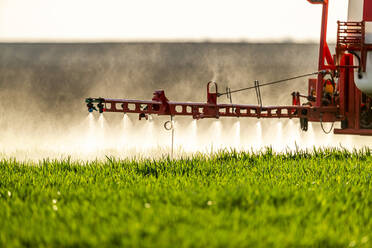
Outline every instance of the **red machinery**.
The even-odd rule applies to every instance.
[[[299,118],[302,130],[307,131],[308,122],[341,122],[341,128],[334,130],[334,134],[372,135],[372,99],[357,88],[354,79],[354,72],[361,76],[366,70],[367,51],[372,51],[372,45],[365,44],[365,21],[357,22],[338,22],[338,32],[336,54],[332,56],[326,41],[328,12],[328,0],[307,0],[313,4],[321,4],[323,7],[318,72],[260,85],[256,80],[254,86],[234,91],[228,90],[224,93],[218,93],[217,83],[211,82],[207,85],[207,103],[183,102],[174,102],[167,99],[163,90],[155,91],[153,98],[149,101],[120,99],[96,98],[87,98],[86,101],[89,112],[98,109],[99,113],[107,112],[138,113],[140,118],[147,118],[149,114],[176,116],[191,116],[195,119],[229,117],[283,118]],[[298,78],[317,74],[317,78],[309,79],[307,95],[302,95],[298,92],[292,92],[292,106],[261,106],[260,87]],[[217,104],[217,98],[223,95],[231,96],[232,93],[255,88],[259,104],[257,105],[227,104]],[[354,66],[354,58],[358,59],[358,64]],[[305,98],[305,103],[300,103],[301,98]],[[370,5],[372,0],[364,0]]]

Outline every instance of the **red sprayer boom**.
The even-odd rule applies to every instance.
[[[216,82],[209,82],[207,86],[207,99],[206,103],[186,102],[174,102],[167,99],[163,90],[155,91],[151,101],[120,99],[96,98],[87,98],[86,101],[89,112],[97,109],[100,113],[107,112],[138,113],[140,118],[148,119],[148,115],[189,116],[195,119],[231,117],[278,118],[299,118],[302,130],[306,131],[308,127],[308,122],[341,122],[341,128],[333,131],[337,134],[372,135],[372,99],[357,88],[354,79],[354,73],[358,73],[359,78],[363,77],[363,72],[372,68],[367,68],[367,53],[372,50],[372,45],[365,44],[365,21],[357,22],[338,22],[338,28],[336,54],[332,56],[326,41],[328,8],[328,0],[307,0],[312,4],[321,4],[323,8],[318,71],[312,73],[263,84],[255,81],[254,86],[236,90],[227,89],[225,93],[219,93]],[[308,84],[308,92],[304,95],[297,92],[292,92],[292,106],[262,106],[260,88],[266,86],[290,80],[316,75],[316,78],[310,78]],[[252,89],[256,91],[258,105],[228,104],[219,104],[216,99],[224,95],[231,99],[231,94]],[[354,57],[359,62],[354,66]],[[301,104],[301,98],[306,100]]]

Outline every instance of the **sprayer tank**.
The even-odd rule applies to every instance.
[[[372,44],[372,0],[349,0],[348,15],[348,21],[353,21],[358,22],[365,21],[365,44]],[[366,57],[367,58],[366,63],[366,71],[362,73],[362,78],[359,78],[357,73],[355,73],[355,81],[356,85],[360,90],[366,94],[371,97],[372,95],[372,51],[368,51]],[[358,64],[358,62],[356,61],[353,63]],[[360,51],[358,55],[361,55]]]

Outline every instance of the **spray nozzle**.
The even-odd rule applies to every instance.
[[[148,115],[144,113],[140,113],[139,116],[139,120],[142,120],[140,119],[145,118],[147,121],[149,119]]]
[[[87,105],[86,105],[88,109],[88,112],[91,113],[94,111],[97,111],[97,109],[94,105],[93,103],[93,99],[89,98],[87,100],[86,98]]]
[[[99,113],[103,113],[105,110],[104,105],[102,100],[99,100],[101,101],[97,104],[98,110],[99,108]]]

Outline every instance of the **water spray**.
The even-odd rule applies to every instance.
[[[235,123],[235,139],[234,144],[235,142],[235,148],[238,149],[240,148],[241,142],[240,143],[241,132],[240,128],[241,124],[239,120]]]
[[[256,141],[257,141],[256,145],[256,149],[260,149],[262,145],[262,125],[260,120],[258,120],[256,124],[256,136],[257,134]]]

